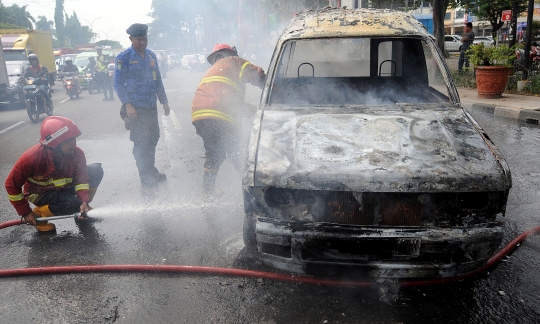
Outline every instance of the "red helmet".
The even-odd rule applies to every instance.
[[[41,137],[40,142],[41,144],[52,148],[56,148],[60,143],[68,139],[75,138],[81,135],[81,132],[77,126],[69,119],[64,117],[58,116],[52,116],[44,119],[41,126]]]
[[[208,54],[207,60],[209,63],[213,65],[215,62],[215,57],[217,53],[218,52],[224,50],[231,51],[234,55],[238,55],[235,47],[232,47],[226,44],[219,44],[219,43],[214,46],[214,47],[211,54],[209,56]]]

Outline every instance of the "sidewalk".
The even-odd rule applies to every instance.
[[[508,118],[530,122],[536,124],[540,123],[540,97],[516,94],[509,94],[505,93],[502,98],[494,99],[486,99],[478,98],[477,89],[472,89],[458,88],[458,92],[460,97],[461,103],[463,107],[469,110],[476,110]]]

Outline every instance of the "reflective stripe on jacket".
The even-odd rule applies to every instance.
[[[266,76],[263,70],[259,67],[254,65],[242,58],[235,56],[230,56],[219,60],[209,69],[201,81],[195,94],[192,104],[192,121],[211,118],[216,119],[221,119],[233,123],[237,121],[242,113],[241,108],[244,107],[245,91],[245,84],[249,83],[262,88]]]
[[[29,204],[39,198],[39,195],[52,190],[72,190],[84,202],[88,202],[89,198],[89,180],[84,152],[76,146],[74,154],[70,156],[60,155],[56,155],[52,149],[39,144],[32,147],[22,154],[18,161],[14,165],[5,182],[5,187],[10,201],[17,211],[18,215],[26,215],[32,211]]]

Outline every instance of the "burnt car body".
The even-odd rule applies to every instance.
[[[256,252],[266,265],[295,273],[338,274],[352,272],[356,275],[380,278],[431,278],[456,276],[483,266],[502,241],[502,223],[511,182],[510,171],[506,162],[484,131],[460,104],[459,97],[441,53],[434,39],[418,21],[408,14],[386,10],[328,8],[318,11],[308,11],[298,14],[281,35],[271,61],[259,108],[250,135],[246,168],[243,179],[245,213],[244,240],[247,249]]]

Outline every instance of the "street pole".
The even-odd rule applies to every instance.
[[[516,41],[517,22],[518,8],[518,1],[512,1],[512,10],[511,23],[511,27],[510,27],[512,32],[509,39],[509,46],[511,47],[515,45]]]
[[[531,50],[532,32],[532,25],[534,9],[534,0],[529,0],[528,6],[528,10],[526,36],[526,43],[524,51],[525,61],[524,71],[522,80],[527,80],[528,78],[528,74],[530,65],[530,61],[529,56]]]

